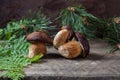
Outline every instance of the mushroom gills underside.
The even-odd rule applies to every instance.
[[[64,44],[65,44],[70,32],[68,30],[64,29],[64,30],[59,31],[56,35],[53,41],[53,44],[55,48],[57,48]]]

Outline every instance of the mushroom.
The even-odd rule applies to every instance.
[[[88,40],[86,39],[84,35],[78,32],[74,32],[72,28],[69,26],[63,26],[61,29],[56,35],[53,41],[53,43],[54,47],[58,49],[59,53],[66,58],[75,58],[79,56],[80,54],[82,57],[86,57],[90,54],[89,53],[90,48]]]
[[[74,39],[75,40],[72,40],[62,45],[58,48],[59,53],[66,58],[75,58],[79,56],[86,57],[90,54],[89,53],[90,48],[88,40],[86,39],[84,35],[78,32],[75,32]]]
[[[61,45],[58,49],[59,53],[64,57],[67,58],[75,58],[79,56],[82,52],[82,49],[80,43],[77,41],[71,41],[63,45]]]
[[[74,35],[74,33],[71,27],[67,25],[65,25],[65,27],[64,25],[58,33],[57,33],[53,41],[53,44],[55,48],[57,48],[64,44],[70,40],[71,40]]]
[[[41,54],[45,55],[46,53],[46,44],[49,43],[47,44],[52,44],[52,40],[45,31],[39,30],[41,31],[37,31],[32,33],[28,35],[26,39],[27,39],[27,41],[31,43],[30,48],[29,46],[29,50],[28,57],[31,58],[32,58],[37,55]]]

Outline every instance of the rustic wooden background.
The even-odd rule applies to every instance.
[[[89,12],[98,17],[102,17],[103,19],[103,17],[107,18],[108,17],[119,16],[120,12],[120,8],[119,3],[120,5],[120,0],[0,0],[0,26],[3,27],[7,24],[6,23],[13,19],[19,19],[24,16],[25,16],[29,15],[27,14],[29,10],[32,10],[32,12],[36,12],[40,7],[43,7],[43,11],[46,16],[52,18],[50,19],[54,19],[58,14],[60,9],[61,9],[74,4],[82,4],[87,10]]]

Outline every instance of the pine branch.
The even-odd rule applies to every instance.
[[[70,25],[74,30],[75,31],[83,33],[87,38],[92,38],[90,37],[95,36],[94,31],[96,31],[92,29],[94,29],[93,25],[91,28],[91,26],[93,23],[98,21],[98,18],[97,18],[91,14],[89,13],[87,13],[87,12],[83,6],[72,6],[74,7],[69,7],[62,10],[61,9],[60,15],[54,20],[60,20],[62,24],[60,25]]]

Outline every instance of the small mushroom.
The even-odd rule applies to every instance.
[[[67,25],[65,27],[64,25],[61,29],[56,35],[53,41],[53,44],[55,48],[57,48],[64,44],[70,40],[74,37],[74,33],[71,27]]]
[[[75,38],[78,42],[79,40],[79,42],[81,46],[83,51],[81,56],[83,57],[87,57],[89,54],[90,47],[89,44],[88,40],[86,39],[84,35],[78,32],[75,32]]]
[[[77,41],[71,41],[63,45],[61,45],[58,49],[59,53],[64,57],[67,58],[75,58],[79,56],[82,52],[82,49],[80,43]]]
[[[31,43],[30,48],[29,46],[29,50],[28,57],[31,58],[32,58],[37,55],[41,54],[45,55],[46,53],[46,44],[49,43],[47,44],[52,44],[52,40],[45,31],[39,30],[41,31],[37,31],[32,33],[27,36],[27,41]]]

